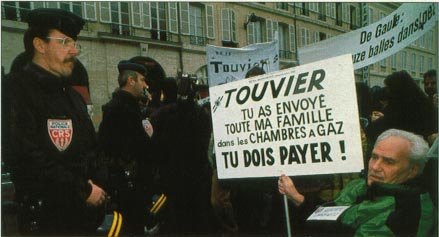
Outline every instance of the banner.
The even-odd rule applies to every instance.
[[[227,178],[259,177],[276,176],[283,174],[292,176],[335,173],[358,172],[363,169],[363,162],[353,66],[350,54],[323,61],[258,76],[221,85],[210,87],[211,106],[218,177],[222,179]]]
[[[391,14],[377,22],[366,27],[332,38],[310,45],[298,49],[299,63],[304,64],[320,60],[345,54],[351,54],[355,70],[369,65],[379,61],[399,51],[407,46],[434,27],[437,20],[437,4],[432,2],[428,3],[417,2],[415,3],[405,3]]]
[[[255,66],[260,66],[266,73],[279,70],[279,58],[278,51],[279,53],[278,39],[272,42],[252,44],[242,48],[235,48],[221,47],[210,45],[206,45],[207,59],[207,65],[209,81],[209,87],[243,79],[248,71]]]

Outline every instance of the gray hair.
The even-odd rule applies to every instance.
[[[137,72],[132,70],[124,70],[120,73],[119,74],[118,79],[119,87],[121,88],[126,85],[127,82],[129,77],[133,77],[136,81],[137,79]]]
[[[420,136],[413,133],[401,130],[395,129],[389,129],[384,132],[378,137],[376,141],[375,146],[381,141],[385,139],[393,136],[402,138],[406,140],[411,144],[409,156],[409,159],[412,164],[418,164],[420,168],[418,174],[422,173],[423,170],[428,159],[426,155],[428,151],[429,147],[427,142]]]

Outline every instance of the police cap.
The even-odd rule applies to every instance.
[[[118,63],[118,70],[120,74],[123,70],[130,70],[135,71],[145,76],[147,75],[147,71],[146,67],[141,64],[136,63],[128,60],[123,60]]]
[[[28,18],[28,22],[29,28],[35,28],[54,29],[58,30],[68,36],[75,40],[76,40],[78,35],[85,23],[85,22],[82,18],[75,14],[66,10],[49,8],[40,8],[30,11]]]

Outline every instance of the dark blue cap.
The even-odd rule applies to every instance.
[[[66,10],[50,8],[38,8],[40,9],[35,9],[30,12],[28,18],[28,22],[29,28],[35,28],[56,29],[75,40],[76,40],[78,35],[85,23],[85,22],[82,18],[75,14]]]
[[[118,63],[118,69],[120,74],[123,70],[130,70],[135,71],[145,76],[147,75],[147,71],[146,67],[141,64],[135,63],[131,61],[127,60],[123,60]]]

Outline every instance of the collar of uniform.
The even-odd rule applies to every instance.
[[[130,93],[126,91],[119,89],[118,89],[113,93],[113,97],[115,98],[119,98],[119,99],[128,103],[136,104],[137,106],[138,102],[138,99],[137,99]]]
[[[57,77],[33,62],[29,62],[25,67],[24,70],[34,76],[36,81],[40,84],[41,84],[43,88],[45,88],[49,90],[59,90],[65,88],[67,84],[67,79],[63,77]]]

